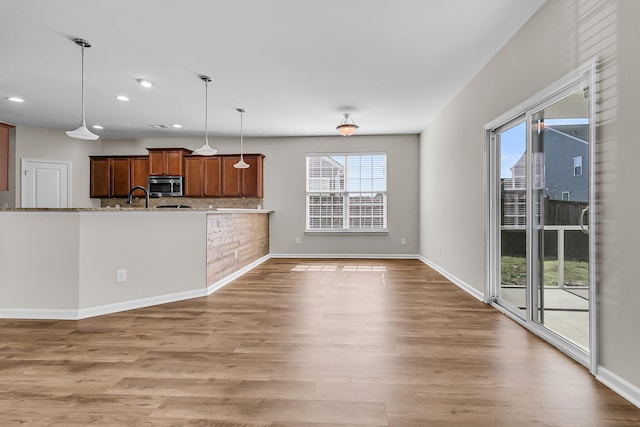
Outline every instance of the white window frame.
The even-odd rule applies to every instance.
[[[305,233],[309,234],[340,233],[344,234],[355,233],[376,234],[388,232],[387,225],[387,203],[388,205],[387,193],[388,187],[387,152],[326,152],[324,153],[307,153],[305,160],[305,187],[306,191],[305,198],[306,209],[305,220]],[[349,195],[352,194],[367,193],[366,191],[358,190],[351,190],[348,188],[348,176],[346,171],[349,157],[371,156],[372,155],[380,155],[384,156],[384,191],[375,191],[376,194],[381,194],[383,198],[382,207],[383,211],[382,216],[383,224],[381,228],[350,228]],[[326,157],[329,156],[345,156],[344,188],[340,191],[330,190],[311,190],[309,183],[309,159],[315,157]],[[338,194],[342,195],[343,201],[342,210],[343,216],[341,228],[310,228],[310,196],[318,194]]]
[[[581,156],[575,156],[577,157],[573,157],[573,175],[576,176],[582,176],[583,172],[583,157]]]
[[[570,201],[570,196],[571,192],[569,191],[563,191],[561,195],[561,200],[566,201]],[[565,197],[566,194],[566,199]]]

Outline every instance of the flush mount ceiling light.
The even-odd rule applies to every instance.
[[[104,128],[103,126],[99,125],[93,125],[92,128],[99,130],[103,130]]]
[[[12,102],[18,103],[22,103],[25,101],[21,98],[17,97],[9,97],[6,99]]]
[[[351,118],[349,113],[344,113],[342,122],[336,128],[341,135],[345,136],[349,136],[353,135],[358,128],[359,128]]]
[[[240,114],[240,159],[237,163],[233,165],[235,169],[236,168],[241,169],[245,169],[250,167],[250,165],[245,162],[244,163],[243,154],[243,116],[245,112],[245,110],[241,108],[236,108],[236,109]]]
[[[120,101],[126,102],[130,101],[130,98],[124,95],[120,95],[116,96],[116,99]]]
[[[177,129],[182,128],[182,125],[180,124],[174,124],[173,123],[172,128],[176,128]]]
[[[216,154],[218,151],[209,146],[208,137],[208,85],[211,81],[210,77],[205,75],[201,75],[200,78],[205,84],[205,144],[201,147],[197,149],[193,152],[194,155],[211,156]]]
[[[153,84],[150,80],[144,79],[137,79],[136,81],[142,86],[146,88],[150,88],[154,85]]]
[[[97,140],[99,136],[89,131],[86,126],[85,115],[85,93],[84,84],[85,80],[84,67],[84,49],[91,47],[90,43],[83,39],[77,38],[73,40],[77,45],[81,47],[82,57],[82,120],[80,126],[76,129],[72,131],[67,131],[66,134],[70,137],[78,139],[89,140]]]

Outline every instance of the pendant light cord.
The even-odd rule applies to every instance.
[[[207,146],[209,145],[208,138],[208,82],[205,78],[205,141]]]
[[[81,61],[82,81],[81,85],[82,91],[82,125],[86,127],[85,114],[85,82],[84,61],[84,52],[85,48],[84,43],[81,47]]]
[[[243,115],[244,111],[241,111],[240,114],[241,129],[240,136],[241,148],[240,152],[241,156],[241,162],[243,162]]]

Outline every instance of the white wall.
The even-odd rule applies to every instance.
[[[15,155],[10,185],[15,189],[14,193],[15,199],[10,207],[20,207],[21,191],[20,160],[24,158],[47,160],[70,161],[72,165],[71,171],[72,199],[72,207],[90,207],[99,206],[99,200],[92,200],[89,196],[89,155],[100,153],[101,141],[89,141],[74,139],[67,136],[63,130],[56,130],[23,126],[16,126]]]
[[[78,243],[79,237],[78,216],[64,213],[43,212],[5,212],[0,215],[0,310],[76,310],[78,303],[78,258],[79,254]]]
[[[80,285],[79,308],[83,309],[110,304],[206,288],[206,212],[159,212],[147,213],[138,211],[122,212],[88,212],[80,215],[79,260],[79,281]],[[127,276],[126,282],[116,282],[116,272],[125,268]]]
[[[192,297],[206,295],[206,211],[181,212],[169,211],[89,211],[12,211],[0,213],[0,317],[49,318],[61,318],[72,319],[79,315],[83,317]],[[127,281],[116,282],[117,269],[127,269]]]
[[[265,154],[264,169],[264,208],[275,210],[270,216],[270,254],[312,255],[327,254],[352,255],[363,254],[375,255],[388,254],[392,255],[417,254],[418,248],[419,143],[417,135],[377,136],[273,138],[245,138],[245,152]],[[388,174],[388,235],[305,235],[305,194],[306,152],[375,152],[387,152]],[[195,149],[202,145],[202,139],[140,139],[136,140],[108,140],[102,142],[102,154],[146,154],[147,147],[180,147]],[[210,144],[222,154],[239,153],[238,138],[220,139],[210,139]],[[295,238],[300,238],[301,244],[295,245]],[[401,238],[406,238],[406,245],[401,245]]]
[[[599,112],[597,127],[598,172],[599,258],[600,364],[636,387],[640,387],[640,370],[637,362],[640,351],[640,336],[636,325],[640,324],[640,287],[637,280],[636,257],[640,233],[634,225],[640,213],[640,205],[636,196],[638,184],[636,160],[640,157],[640,145],[637,141],[637,116],[639,95],[640,57],[637,46],[640,38],[637,21],[640,16],[640,3],[632,0],[564,0],[546,2],[530,20],[428,126],[421,135],[420,218],[420,254],[480,292],[484,291],[485,256],[484,235],[485,227],[483,191],[483,125],[520,103],[592,58],[598,57],[600,65],[598,100]]]

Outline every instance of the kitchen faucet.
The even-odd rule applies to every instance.
[[[132,200],[133,192],[136,190],[143,190],[145,193],[146,198],[145,201],[145,207],[149,209],[149,191],[145,187],[138,185],[131,187],[130,191],[129,191],[127,200],[127,204],[132,204]]]

